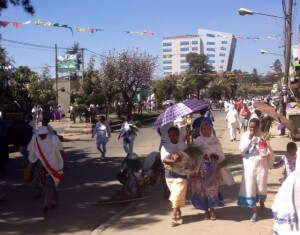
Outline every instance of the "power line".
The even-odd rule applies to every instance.
[[[44,51],[53,52],[53,51],[52,49],[36,48],[32,47],[20,46],[5,44],[1,43],[1,45],[8,47],[22,48],[24,49],[37,50]]]
[[[54,51],[55,47],[46,45],[36,44],[23,42],[7,39],[1,38],[2,41],[8,42],[21,45],[35,47],[49,49],[53,49]],[[64,50],[68,50],[68,48],[59,47],[58,49]]]

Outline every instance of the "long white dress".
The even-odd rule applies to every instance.
[[[238,197],[238,205],[240,206],[255,207],[257,202],[260,200],[264,202],[267,196],[267,187],[268,171],[274,161],[274,156],[272,150],[270,146],[268,146],[270,150],[271,154],[270,159],[266,157],[261,157],[259,153],[258,146],[258,142],[262,139],[258,136],[254,136],[250,141],[249,136],[250,132],[248,131],[242,135],[239,148],[243,156],[243,173],[241,185],[240,190]]]
[[[289,175],[279,189],[275,197],[274,204],[273,202],[272,208],[273,216],[275,220],[274,229],[274,233],[280,235],[293,235],[300,234],[300,150],[298,150],[297,155],[296,170]]]

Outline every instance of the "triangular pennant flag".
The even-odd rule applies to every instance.
[[[96,29],[91,27],[86,28],[90,31],[91,31],[91,33],[97,32],[96,31]]]
[[[2,21],[0,21],[1,26],[5,27],[11,22]]]
[[[59,23],[54,23],[53,26],[56,27],[60,27]]]
[[[66,25],[61,25],[60,27],[68,28],[70,26]]]
[[[17,22],[13,22],[13,26],[16,28],[20,27],[21,25],[21,23]]]
[[[33,23],[31,21],[27,21],[22,24],[28,25]]]
[[[96,31],[105,31],[102,29],[96,29]]]
[[[52,25],[51,22],[49,22],[49,21],[45,23],[44,26],[51,26]]]
[[[86,31],[86,28],[76,28],[77,32],[82,32]]]
[[[73,37],[73,31],[72,27],[66,27],[71,30],[72,34]]]
[[[40,20],[37,20],[37,22],[36,20],[34,24],[37,25],[42,25],[44,23]]]
[[[125,33],[130,34],[132,32],[128,31],[124,31]]]

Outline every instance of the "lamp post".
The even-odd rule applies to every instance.
[[[287,91],[289,75],[290,62],[291,52],[292,29],[292,17],[294,0],[289,0],[288,8],[288,12],[284,11],[284,18],[283,16],[279,16],[262,13],[256,12],[253,11],[248,9],[242,8],[239,9],[239,14],[243,16],[246,15],[254,15],[254,14],[284,19],[285,23],[285,47],[284,51],[285,59],[285,67],[284,80],[282,88],[282,94],[283,96],[281,113],[285,116],[286,114],[286,107],[285,105],[287,101]],[[284,129],[281,133],[281,134],[285,134],[285,130]]]
[[[268,54],[275,55],[283,57],[283,55],[271,52],[269,52],[265,50],[261,50],[260,53],[263,54]]]

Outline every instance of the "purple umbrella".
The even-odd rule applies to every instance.
[[[162,113],[159,116],[154,124],[154,128],[158,128],[168,123],[172,122],[178,118],[184,116],[193,112],[193,110],[186,106],[186,105],[182,103],[178,103],[168,108]]]
[[[210,106],[210,103],[202,100],[192,99],[186,99],[188,100],[184,100],[183,103],[195,112],[208,107]]]

